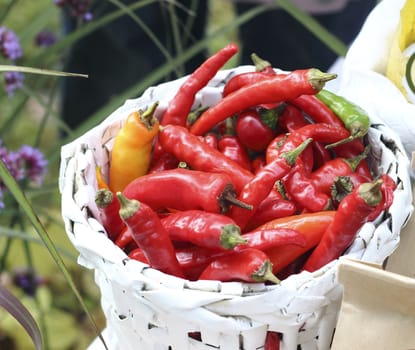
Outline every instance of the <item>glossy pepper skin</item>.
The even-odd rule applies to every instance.
[[[296,148],[290,151],[282,153],[279,157],[266,165],[256,173],[252,180],[246,184],[238,195],[238,199],[243,202],[252,206],[250,210],[234,206],[230,210],[230,215],[241,228],[243,230],[249,221],[256,212],[262,201],[267,197],[274,187],[276,181],[282,178],[290,172],[298,157],[301,153],[308,145],[313,140],[307,139]]]
[[[341,142],[342,143],[365,136],[369,130],[370,124],[370,119],[366,111],[359,106],[342,96],[336,94],[328,90],[322,89],[316,96],[323,102],[338,116],[345,126],[350,132],[350,138]],[[339,143],[335,143],[332,147]]]
[[[124,124],[116,135],[110,157],[109,180],[109,187],[113,192],[122,191],[127,184],[134,179],[147,173],[150,165],[152,148],[152,144],[159,130],[159,123],[153,114],[159,103],[155,103],[145,111],[139,111],[131,113],[127,118]]]
[[[95,198],[95,202],[99,210],[100,217],[99,218],[101,223],[105,229],[109,237],[113,241],[115,241],[125,226],[125,224],[119,215],[120,205],[118,199],[114,193],[106,188],[102,188],[96,192]]]
[[[228,175],[187,169],[178,168],[145,175],[138,178],[129,183],[124,190],[123,193],[127,198],[134,199],[145,203],[156,211],[168,208],[179,210],[190,210],[197,209],[217,213],[227,212],[229,205],[229,200],[236,196],[232,180]]]
[[[225,250],[231,249],[242,243],[246,243],[246,239],[241,236],[241,230],[231,218],[227,216],[215,213],[211,213],[199,210],[190,210],[173,213],[161,219],[162,224],[172,240],[190,242],[196,245],[212,249]]]
[[[202,88],[206,86],[228,60],[238,52],[238,46],[233,43],[227,45],[210,57],[205,60],[194,72],[192,72],[180,87],[176,94],[170,102],[167,109],[164,113],[161,120],[161,125],[171,124],[176,125],[186,126],[187,118],[190,112],[196,95]]]
[[[243,144],[242,144],[237,136],[233,135],[223,135],[218,141],[217,145],[217,149],[228,158],[234,161],[247,170],[251,172],[251,164],[247,150]]]
[[[279,285],[280,281],[271,273],[272,267],[268,258],[264,252],[257,249],[249,248],[219,257],[210,263],[202,272],[199,277],[200,280],[218,280],[223,282],[232,281],[257,282],[262,282],[269,281]]]
[[[207,144],[200,140],[198,136],[192,134],[184,127],[172,125],[167,125],[161,129],[158,138],[161,145],[165,151],[172,154],[178,159],[185,162],[193,169],[203,172],[212,172],[226,174],[231,178],[231,182],[234,186],[237,192],[253,177],[252,173],[234,161],[228,158],[218,150],[211,147]]]
[[[333,220],[324,233],[319,243],[305,263],[303,269],[311,272],[317,270],[338,257],[348,248],[355,238],[357,232],[369,219],[370,215],[375,211],[377,207],[382,201],[383,195],[381,190],[382,180],[375,180],[377,181],[362,184],[354,189],[353,192],[346,196],[340,203],[335,213]]]
[[[161,223],[156,213],[147,205],[136,200],[132,200],[124,197],[120,191],[116,193],[120,203],[120,216],[130,230],[134,240],[143,251],[146,258],[150,266],[163,272],[177,277],[184,278],[184,274],[176,257],[174,247],[167,233]]]
[[[217,104],[206,110],[190,128],[191,133],[198,135],[203,135],[216,125],[227,118],[249,108],[263,104],[282,102],[299,96],[305,94],[315,94],[323,88],[324,83],[335,78],[335,74],[324,73],[316,69],[308,69],[304,70],[296,70],[282,77],[276,76],[241,88],[220,100]]]
[[[313,248],[318,244],[328,226],[333,220],[335,214],[335,210],[300,214],[276,219],[260,226],[259,229],[284,228],[289,228],[297,231],[303,234],[306,242],[304,246],[292,245],[288,245],[266,249],[265,252],[269,258],[273,265],[273,273],[277,274],[283,269],[299,257]]]

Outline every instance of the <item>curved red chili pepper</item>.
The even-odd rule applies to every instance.
[[[217,149],[228,158],[234,161],[247,170],[251,172],[251,164],[247,150],[237,137],[233,135],[224,135],[218,140]]]
[[[133,237],[130,230],[129,230],[127,226],[125,226],[116,239],[114,243],[115,243],[116,247],[117,245],[120,249],[125,250],[133,241],[134,243]]]
[[[253,173],[256,174],[266,163],[265,157],[263,153],[261,153],[256,155],[255,155],[251,161],[251,168]]]
[[[241,88],[229,95],[223,98],[215,105],[206,110],[190,128],[191,133],[198,135],[203,135],[221,121],[244,110],[261,104],[283,102],[287,100],[292,99],[304,94],[315,94],[324,87],[324,83],[336,77],[335,74],[324,73],[316,69],[308,69],[304,70],[296,70],[282,77],[277,75],[268,79]]]
[[[202,141],[203,141],[209,145],[213,148],[217,149],[218,147],[218,138],[215,134],[211,133],[202,137]]]
[[[292,105],[288,104],[286,104],[285,108],[284,108],[279,117],[279,122],[280,126],[283,126],[288,132],[292,132],[306,125],[310,124],[305,118],[303,114],[299,109]]]
[[[134,240],[143,251],[147,260],[152,267],[165,273],[184,278],[184,274],[176,257],[174,247],[168,235],[156,213],[148,205],[133,199],[129,199],[119,192],[116,193],[120,203],[120,215],[123,220],[130,230]]]
[[[243,186],[253,178],[253,174],[234,161],[228,158],[218,150],[212,148],[205,143],[199,140],[198,136],[191,134],[186,128],[172,125],[168,125],[163,127],[159,134],[159,141],[165,151],[172,154],[178,159],[185,162],[193,169],[205,172],[209,172],[222,173],[227,175],[231,178],[231,182],[235,187],[236,191],[239,192]]]
[[[276,181],[280,179],[290,172],[299,155],[308,145],[313,140],[310,139],[306,140],[295,149],[281,154],[277,159],[267,164],[257,172],[251,181],[246,184],[238,195],[238,199],[243,202],[252,206],[253,207],[249,210],[240,207],[232,206],[229,214],[241,228],[243,230],[248,222],[256,212],[260,204],[269,194],[273,188]]]
[[[123,193],[126,197],[144,202],[156,211],[167,208],[172,208],[178,210],[186,210],[199,209],[216,213],[226,212],[230,204],[234,202],[235,193],[231,178],[225,174],[176,168],[171,170],[144,175],[134,180],[124,189]]]
[[[276,274],[291,263],[296,259],[317,245],[326,229],[333,220],[336,211],[323,211],[321,212],[300,214],[281,218],[271,221],[259,227],[264,229],[275,228],[290,228],[300,232],[304,235],[306,242],[304,247],[292,245],[288,245],[266,249],[265,251],[273,265],[273,273]]]
[[[383,195],[381,190],[382,180],[378,180],[372,183],[364,183],[357,187],[341,201],[337,209],[333,220],[324,233],[322,238],[305,263],[303,269],[311,272],[317,270],[331,261],[338,258],[348,248],[355,238],[356,234],[361,227],[368,221],[371,214],[376,211],[378,207],[382,202]]]
[[[298,231],[288,228],[280,228],[276,229],[255,229],[245,233],[241,235],[246,242],[240,244],[232,250],[237,251],[243,250],[249,248],[256,248],[254,249],[264,250],[283,245],[290,244],[301,246],[305,246],[306,241],[303,235]]]
[[[305,208],[309,212],[315,212],[332,209],[332,203],[329,195],[319,190],[307,175],[303,166],[300,161],[294,167],[290,173],[284,178],[284,185],[286,190],[293,199],[298,205],[300,207]]]
[[[218,258],[211,262],[202,272],[199,277],[200,280],[217,280],[225,282],[230,281],[261,282],[269,281],[277,284],[281,282],[271,273],[272,267],[266,254],[262,251],[257,249],[250,248],[234,252]]]
[[[270,78],[270,74],[266,72],[260,72],[256,71],[254,72],[246,72],[235,75],[225,84],[222,95],[224,97],[236,91],[245,86],[253,84]]]
[[[350,134],[348,130],[344,128],[323,123],[318,123],[314,124],[308,124],[290,133],[280,147],[275,147],[275,143],[271,143],[267,148],[266,155],[267,162],[271,161],[281,153],[293,149],[303,142],[306,138],[311,138],[315,141],[327,144],[334,142],[333,140],[341,140],[348,137]]]
[[[228,60],[238,52],[238,46],[232,43],[227,45],[206,60],[190,75],[186,79],[168,105],[167,109],[164,113],[161,120],[161,125],[173,124],[176,125],[186,126],[187,117],[191,110],[196,95],[201,89],[207,85]]]
[[[112,241],[116,240],[121,231],[125,228],[125,224],[120,217],[118,212],[120,207],[118,199],[113,192],[106,188],[102,188],[96,192],[95,198],[95,202],[99,210],[99,219],[101,223],[107,232],[108,236]]]
[[[196,245],[212,249],[225,250],[231,249],[242,243],[246,243],[246,239],[241,236],[241,230],[231,218],[227,216],[215,213],[211,213],[199,210],[191,210],[173,213],[162,219],[161,220],[162,224],[173,241],[183,241],[190,242]]]
[[[279,350],[280,348],[280,335],[278,332],[272,331],[267,331],[264,348],[264,350]]]
[[[281,198],[281,196],[276,194],[278,192],[273,190],[267,198],[262,201],[254,215],[250,219],[246,225],[244,230],[251,230],[256,228],[272,220],[283,217],[290,216],[296,214],[297,208],[293,201]]]
[[[357,156],[363,152],[364,152],[365,148],[365,146],[362,140],[363,139],[358,138],[347,142],[348,143],[341,144],[332,148],[337,157],[350,158]]]
[[[313,166],[312,171],[313,171],[324,165],[324,164],[332,159],[333,159],[330,150],[325,147],[323,143],[319,142],[315,141],[317,142],[313,142],[312,146],[313,156]]]
[[[289,101],[298,108],[308,115],[315,123],[324,123],[341,127],[344,127],[344,124],[330,108],[323,102],[314,95],[303,95]]]
[[[310,174],[310,178],[318,189],[320,191],[330,196],[332,186],[335,180],[339,176],[347,176],[352,173],[354,173],[360,163],[367,156],[363,153],[356,157],[349,159],[338,157],[325,162],[322,166],[317,169]],[[369,182],[371,178],[364,175]]]

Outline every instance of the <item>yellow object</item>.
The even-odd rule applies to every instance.
[[[147,173],[151,160],[152,144],[159,130],[159,122],[154,115],[155,110],[158,105],[158,101],[144,111],[136,111],[129,114],[124,124],[116,135],[110,157],[109,180],[109,187],[114,192],[122,191],[127,184],[134,179]]]
[[[395,32],[391,47],[387,68],[386,75],[400,90],[410,102],[415,103],[415,66],[414,62],[415,58],[415,0],[407,0],[401,10],[400,15],[400,22]]]

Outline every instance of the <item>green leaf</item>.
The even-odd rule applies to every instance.
[[[18,204],[19,204],[22,210],[27,216],[33,227],[39,235],[52,257],[64,276],[66,280],[94,327],[98,336],[101,340],[106,349],[108,349],[95,321],[84,303],[83,299],[66,267],[53,242],[50,238],[39,218],[34,211],[33,207],[18,184],[10,173],[3,161],[0,158],[0,178],[13,196]]]
[[[31,338],[37,350],[42,350],[42,340],[39,328],[36,322],[30,313],[26,308],[8,289],[1,285],[0,286],[0,305],[22,325]]]
[[[11,71],[26,73],[35,74],[48,75],[55,76],[76,77],[88,78],[88,75],[75,73],[65,72],[53,70],[35,68],[23,66],[5,65],[0,65],[0,71],[6,72]]]

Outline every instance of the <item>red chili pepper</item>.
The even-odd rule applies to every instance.
[[[224,215],[198,210],[189,210],[170,214],[161,220],[162,224],[173,241],[183,241],[190,242],[196,245],[212,249],[225,250],[231,249],[242,243],[246,243],[246,239],[242,238],[240,229],[230,217]]]
[[[223,282],[230,281],[261,282],[269,281],[279,285],[280,281],[272,273],[272,266],[266,254],[262,251],[257,249],[250,248],[231,253],[216,259],[209,264],[199,276],[199,280],[218,280]]]
[[[348,159],[339,157],[331,159],[332,160],[326,162],[320,167],[314,171],[310,174],[310,178],[318,189],[320,191],[330,196],[332,186],[335,180],[339,176],[346,176],[354,172],[361,161],[367,156],[365,152],[359,155],[359,156]],[[367,178],[368,180],[371,178]]]
[[[202,63],[184,82],[179,89],[172,100],[169,102],[167,110],[164,113],[161,120],[161,125],[173,124],[176,125],[186,126],[187,117],[191,110],[196,95],[201,89],[207,85],[228,60],[238,52],[238,46],[232,43],[221,49]]]
[[[252,206],[251,211],[240,207],[232,206],[229,214],[241,228],[243,230],[248,222],[258,209],[260,204],[269,194],[273,188],[276,181],[280,179],[290,172],[299,155],[308,145],[313,140],[307,139],[296,148],[290,151],[282,153],[277,159],[267,164],[255,175],[251,181],[246,184],[238,195],[238,199],[243,202]]]
[[[332,153],[320,142],[315,141],[317,142],[313,142],[312,146],[313,156],[313,162],[314,160],[312,171],[313,171],[324,165],[327,162],[334,158],[333,157]]]
[[[304,235],[306,242],[304,247],[292,245],[288,245],[267,249],[265,251],[273,265],[273,273],[276,274],[291,263],[300,256],[308,251],[317,245],[326,229],[333,220],[335,211],[321,211],[323,212],[310,213],[295,215],[277,219],[269,222],[259,227],[264,229],[277,228],[290,228],[300,232]]]
[[[287,103],[284,109],[281,113],[279,117],[279,124],[284,127],[285,127],[288,132],[292,132],[306,125],[310,124],[305,118],[303,114],[299,109],[292,105],[288,104]]]
[[[196,135],[203,135],[213,127],[225,119],[249,108],[262,104],[282,102],[292,99],[304,94],[315,94],[323,88],[326,82],[335,78],[336,74],[323,73],[317,69],[295,70],[283,77],[277,76],[249,85],[243,87],[229,95],[223,98],[215,105],[204,112],[195,123],[191,126],[190,131]]]
[[[382,197],[382,202],[372,214],[370,214],[368,220],[371,221],[377,218],[378,215],[383,211],[389,208],[393,202],[394,194],[394,192],[397,187],[397,185],[395,181],[387,174],[382,174],[380,178],[382,180],[381,191],[383,196]]]
[[[267,331],[264,348],[264,350],[279,350],[280,348],[280,336],[278,332],[272,331]]]
[[[294,167],[290,173],[285,177],[284,181],[285,189],[299,206],[310,212],[317,212],[332,209],[332,203],[329,195],[319,190],[307,175],[303,165],[299,162]]]
[[[147,264],[149,264],[148,260],[145,255],[142,249],[137,247],[128,254],[129,259],[133,259],[141,262]]]
[[[120,249],[125,250],[133,241],[134,243],[133,237],[130,230],[129,230],[127,226],[125,226],[116,239],[114,243],[115,243],[116,247],[117,245]]]
[[[265,157],[263,153],[261,153],[256,155],[255,155],[251,161],[251,168],[253,173],[256,174],[261,168],[265,166],[266,162]]]
[[[223,135],[218,141],[217,149],[224,155],[228,158],[234,161],[247,170],[251,172],[251,165],[249,157],[247,150],[237,137],[233,135]]]
[[[118,213],[120,206],[119,202],[116,196],[108,189],[102,188],[96,192],[95,198],[95,202],[99,210],[99,218],[101,223],[105,229],[109,238],[113,241],[116,239],[125,226],[124,222],[123,222]]]
[[[263,151],[275,136],[275,130],[278,118],[276,110],[263,111],[262,114],[255,109],[249,109],[239,114],[236,120],[235,129],[236,134],[241,143],[250,150],[259,151]],[[263,119],[270,115],[272,120],[266,121]]]
[[[155,173],[145,175],[134,180],[124,189],[123,194],[129,198],[138,200],[147,204],[154,210],[158,211],[162,209],[171,208],[178,210],[189,210],[198,209],[216,213],[226,212],[230,204],[237,203],[235,191],[231,179],[228,175],[224,174],[176,168],[171,170]]]
[[[178,159],[185,162],[193,169],[205,172],[211,172],[227,174],[231,178],[231,182],[235,187],[238,193],[244,185],[252,179],[253,174],[234,161],[229,159],[218,150],[212,148],[205,143],[199,140],[198,136],[191,134],[186,128],[172,125],[168,125],[163,127],[159,134],[159,141],[165,151],[172,154]]]
[[[209,145],[213,148],[217,149],[218,147],[218,138],[215,134],[211,133],[202,137],[202,141],[203,141]]]
[[[341,201],[337,209],[333,220],[324,233],[319,243],[305,263],[303,269],[312,272],[322,267],[333,260],[338,258],[348,248],[355,238],[357,232],[368,220],[369,216],[373,213],[382,202],[383,195],[381,190],[382,180],[378,180],[372,183],[364,183],[357,187]]]
[[[262,201],[254,215],[250,219],[246,225],[244,230],[251,230],[256,228],[272,220],[283,217],[290,216],[296,214],[297,208],[293,201],[282,198],[280,195],[277,195],[277,191],[272,190],[267,198]]]
[[[357,139],[353,139],[353,140],[343,144],[338,144],[340,145],[330,148],[333,150],[337,157],[350,158],[357,156],[363,152],[364,152],[365,148],[365,146],[362,140],[363,139],[358,138]]]
[[[264,250],[278,246],[290,244],[301,246],[305,246],[306,241],[302,233],[298,231],[288,228],[279,228],[275,229],[255,229],[248,232],[242,234],[242,238],[246,241],[234,247],[233,251],[238,251],[243,250],[249,248],[256,248],[254,249]]]
[[[324,123],[341,127],[344,127],[344,124],[330,108],[324,103],[314,95],[303,95],[289,101],[298,108],[308,115],[315,123]]]
[[[270,74],[265,72],[260,72],[257,71],[253,72],[246,72],[235,75],[225,84],[223,91],[222,96],[225,97],[234,92],[245,86],[257,83],[270,78]]]
[[[184,274],[176,257],[174,247],[168,235],[156,213],[148,205],[133,199],[129,199],[119,192],[116,193],[120,203],[120,216],[131,231],[134,240],[143,251],[149,263],[152,267],[165,273],[184,278]]]

